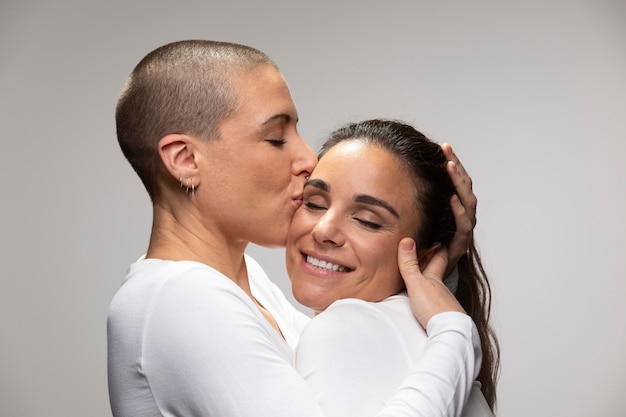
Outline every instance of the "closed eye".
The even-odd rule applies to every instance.
[[[266,142],[268,142],[272,145],[276,147],[281,147],[286,144],[286,140],[282,139],[266,139]]]
[[[382,225],[380,224],[365,220],[357,218],[355,218],[356,221],[362,225],[366,227],[374,230],[378,230],[382,228]]]
[[[325,207],[320,206],[309,201],[305,201],[304,203],[305,207],[306,207],[311,210],[325,210]]]

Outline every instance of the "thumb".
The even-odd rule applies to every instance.
[[[447,262],[447,252],[444,247],[435,254],[426,267],[423,274],[420,270],[416,252],[415,242],[409,238],[405,238],[400,241],[398,248],[398,265],[407,288],[412,311],[417,319],[426,330],[430,318],[436,314],[449,311],[466,312],[454,296],[441,281]]]
[[[433,256],[423,272],[423,276],[428,279],[433,279],[443,283],[443,279],[448,263],[448,249],[444,246],[437,251]]]
[[[415,280],[422,277],[415,248],[415,241],[410,238],[405,238],[400,241],[398,251],[398,263],[399,269],[407,287],[411,286]]]

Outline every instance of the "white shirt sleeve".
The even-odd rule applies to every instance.
[[[415,353],[407,351],[398,327],[390,323],[390,319],[368,303],[358,300],[342,300],[314,318],[301,336],[296,355],[296,366],[316,395],[327,417],[406,416],[459,416],[468,397],[481,360],[480,344],[475,327],[469,316],[459,313],[443,313],[435,316],[429,321],[428,331],[429,337],[425,344],[422,360],[411,366]]]
[[[117,396],[121,390],[127,394],[120,401],[129,401],[114,408],[119,416],[139,416],[135,413],[126,414],[123,410],[131,409],[141,395],[145,410],[155,409],[163,416],[194,417],[218,416],[223,417],[314,417],[331,416],[322,409],[319,400],[293,366],[292,350],[273,327],[265,319],[249,297],[233,282],[192,263],[182,262],[186,265],[180,274],[176,271],[182,266],[173,266],[176,277],[158,279],[152,274],[166,274],[162,265],[143,271],[143,275],[130,280],[113,310],[110,344],[112,366],[123,365],[123,369],[114,376],[112,382]],[[426,391],[422,392],[419,386],[433,384],[430,376],[418,372],[422,377],[407,380],[395,397],[397,401],[384,408],[385,415],[400,416],[439,415],[429,414],[433,407]],[[464,339],[470,323],[462,319],[446,322],[434,327],[436,340]],[[450,342],[437,354],[454,356],[454,363],[467,359],[465,344]],[[356,397],[346,400],[359,402],[367,399],[367,391],[361,391]],[[440,394],[453,398],[447,389]],[[130,327],[126,333],[118,327]],[[456,389],[451,382],[449,389]],[[470,359],[468,367],[474,366]]]
[[[398,416],[400,411],[404,406],[404,402],[398,399],[415,397],[415,402],[405,401],[409,404],[416,404],[415,412],[410,412],[405,415],[434,416],[460,416],[467,400],[474,381],[480,369],[482,354],[480,346],[480,340],[475,325],[469,316],[458,312],[448,312],[435,315],[429,321],[427,331],[429,338],[423,357],[405,380],[398,392],[392,399],[384,411],[378,416]],[[419,404],[424,404],[421,410]],[[427,413],[423,412],[430,407]],[[459,357],[459,352],[463,352]],[[393,411],[398,408],[398,412]]]

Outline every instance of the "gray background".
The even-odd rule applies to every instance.
[[[161,44],[190,37],[242,42],[264,50],[278,62],[290,85],[301,116],[300,131],[315,149],[326,132],[346,121],[377,116],[404,118],[438,141],[451,142],[474,179],[480,218],[475,232],[493,283],[495,323],[502,345],[502,372],[499,387],[500,416],[624,416],[626,379],[625,237],[626,175],[623,163],[626,133],[626,6],[624,1],[445,1],[263,1],[82,1],[2,0],[0,7],[0,103],[2,207],[1,217],[0,364],[0,416],[110,416],[106,384],[106,310],[128,267],[145,250],[151,217],[148,198],[116,145],[113,114],[116,98],[129,72],[142,56]],[[281,251],[251,248],[274,279],[288,292]]]

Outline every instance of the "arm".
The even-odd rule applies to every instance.
[[[427,331],[429,339],[422,358],[418,364],[404,381],[400,388],[377,417],[408,416],[460,416],[467,401],[474,381],[479,371],[482,359],[480,341],[476,327],[469,316],[456,312],[439,313],[429,321]],[[407,410],[405,404],[411,405]]]
[[[251,301],[235,284],[224,278],[220,285],[215,285],[215,277],[187,274],[182,280],[164,286],[153,306],[147,322],[143,347],[144,351],[143,370],[153,396],[163,414],[183,416],[198,416],[219,415],[225,417],[247,417],[251,415],[265,417],[324,416],[318,400],[292,365],[289,350],[278,334],[265,320]],[[386,416],[434,416],[453,415],[432,405],[453,401],[458,381],[449,381],[444,384],[446,388],[427,395],[420,387],[430,387],[439,376],[417,368],[411,378],[406,379],[393,404],[385,408]],[[436,341],[451,337],[454,345],[446,349],[434,343],[432,351],[444,356],[447,361],[474,363],[467,359],[466,336],[458,336],[466,330],[467,324],[460,326],[456,323],[443,328],[432,337]]]
[[[411,369],[412,361],[393,323],[370,303],[356,299],[338,300],[310,321],[302,334],[296,352],[295,366],[319,400],[326,417],[372,417],[382,410],[385,404],[393,395]],[[421,342],[420,353],[426,342],[426,332],[418,325],[413,328],[405,329],[410,338],[414,337]],[[415,323],[409,308],[407,312],[410,319]]]
[[[390,308],[378,308],[376,304],[353,299],[340,300],[312,320],[303,333],[297,350],[296,366],[318,398],[327,417],[440,416],[458,416],[464,405],[474,377],[474,364],[480,361],[478,339],[471,321],[465,314],[449,313],[436,316],[429,325],[430,337],[427,341],[425,332],[415,320],[405,298],[398,296],[391,301],[385,300],[382,304],[394,303]]]
[[[408,377],[406,382],[414,387],[427,386],[429,380],[438,380],[438,385],[430,386],[436,390],[430,394],[430,398],[439,398],[449,402],[438,403],[439,414],[432,410],[431,415],[460,415],[481,365],[482,355],[478,333],[475,325],[454,296],[441,280],[447,265],[447,251],[445,247],[436,253],[422,272],[419,266],[415,250],[415,243],[411,238],[405,238],[400,242],[398,252],[398,264],[406,285],[413,313],[423,327],[428,331],[429,341],[419,368]],[[381,415],[401,415],[392,408],[393,400],[387,408],[391,413]],[[403,391],[410,392],[415,388],[408,387],[399,389],[398,394]],[[460,320],[451,326],[449,320]]]

